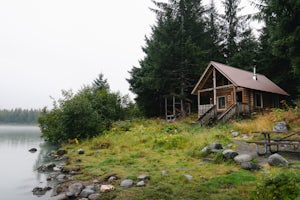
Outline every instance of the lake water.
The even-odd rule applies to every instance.
[[[28,126],[6,125],[0,125],[0,199],[7,200],[44,200],[48,199],[52,191],[48,191],[44,196],[39,197],[32,195],[32,189],[37,186],[42,187],[47,187],[46,174],[38,173],[35,169],[44,163],[49,161],[46,154],[55,148],[54,147],[46,144],[40,137],[41,133],[37,126]],[[37,149],[37,152],[31,154],[28,150],[33,147]]]

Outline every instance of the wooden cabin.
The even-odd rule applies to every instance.
[[[217,62],[211,61],[197,83],[192,92],[193,94],[198,96],[198,118],[200,123],[203,124],[211,120],[226,121],[234,116],[241,114],[247,114],[269,108],[279,107],[280,101],[290,95],[262,74],[257,74],[255,69],[251,72],[225,65]]]

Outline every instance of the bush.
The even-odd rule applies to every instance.
[[[268,199],[277,200],[291,200],[295,199],[299,197],[300,191],[300,175],[296,173],[288,172],[284,172],[277,174],[268,176],[264,178],[263,182],[258,184],[253,199],[258,200],[270,200]]]
[[[124,119],[124,108],[122,105],[122,97],[117,93],[110,92],[108,86],[102,87],[85,87],[76,94],[74,96],[71,91],[62,91],[63,99],[58,100],[58,103],[54,100],[54,108],[48,112],[46,108],[43,108],[41,116],[38,121],[42,133],[42,137],[51,142],[62,142],[71,139],[75,139],[90,138],[102,133],[111,127],[112,123],[117,120]]]

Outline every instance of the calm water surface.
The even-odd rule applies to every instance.
[[[35,169],[43,163],[49,162],[46,155],[50,151],[55,147],[45,144],[40,137],[41,133],[37,126],[28,126],[6,125],[0,125],[0,199],[7,200],[43,200],[48,199],[52,191],[48,191],[44,196],[39,197],[32,195],[32,189],[37,186],[43,187],[47,186],[46,174],[38,173]],[[28,149],[35,147],[38,151],[34,153],[30,153]]]

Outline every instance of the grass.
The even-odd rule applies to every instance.
[[[258,116],[253,120],[247,120],[237,121],[208,128],[201,127],[196,124],[192,124],[193,117],[187,118],[176,122],[168,123],[160,119],[139,119],[128,121],[116,122],[111,130],[98,137],[83,141],[79,141],[79,144],[67,144],[62,147],[69,150],[70,162],[67,167],[71,168],[78,165],[82,170],[82,174],[75,176],[80,180],[92,180],[97,179],[102,181],[112,174],[116,174],[120,179],[115,182],[116,190],[108,194],[104,194],[103,198],[112,199],[224,199],[250,199],[252,193],[255,189],[256,183],[262,179],[264,173],[275,173],[281,171],[281,168],[265,168],[265,172],[250,172],[240,169],[240,166],[232,162],[225,162],[217,156],[210,156],[218,162],[202,162],[203,156],[200,149],[213,142],[220,142],[224,146],[231,144],[231,131],[234,130],[249,134],[255,130],[267,130],[271,128],[270,115],[276,115],[268,112],[268,114]],[[130,178],[137,182],[137,176],[141,174],[149,174],[151,178],[146,187],[140,188],[134,187],[129,189],[125,189],[118,187],[120,180]],[[286,117],[289,121],[293,128],[297,129],[299,125],[294,124],[296,121],[294,111],[292,117],[287,118],[289,115],[283,112],[280,117]],[[85,154],[78,156],[76,150],[83,147]],[[190,181],[185,178],[185,173],[194,177]],[[167,171],[167,175],[161,175],[163,170]],[[75,162],[80,158],[83,162]]]

